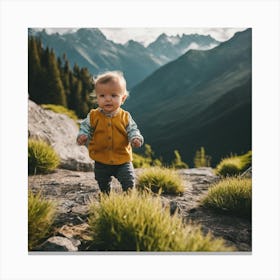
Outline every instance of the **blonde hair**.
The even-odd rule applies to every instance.
[[[96,85],[99,84],[104,84],[108,83],[112,81],[119,81],[124,90],[123,94],[128,97],[129,93],[126,87],[126,81],[121,71],[109,71],[99,75],[95,78],[94,79],[94,86],[96,89]],[[96,93],[94,89],[95,95]]]

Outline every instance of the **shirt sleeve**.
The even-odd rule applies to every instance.
[[[142,136],[140,131],[137,126],[137,125],[133,119],[129,113],[129,121],[128,125],[126,129],[128,135],[128,139],[130,143],[134,138],[137,138],[141,141],[141,145],[143,145],[144,141],[144,137]]]
[[[89,143],[94,131],[93,128],[90,123],[90,113],[88,113],[87,117],[81,121],[80,126],[79,132],[78,133],[77,138],[81,135],[86,135],[88,138],[86,145],[87,146],[88,146],[88,142]]]

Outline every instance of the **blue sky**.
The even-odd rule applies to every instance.
[[[193,34],[195,33],[203,35],[211,35],[215,39],[219,41],[224,41],[230,39],[236,32],[241,31],[246,29],[246,27],[236,28],[181,28],[183,27],[178,28],[174,27],[170,28],[154,28],[151,27],[147,28],[99,28],[104,34],[107,38],[115,42],[125,44],[128,40],[132,39],[147,45],[156,39],[160,34],[165,33],[168,35],[173,35],[173,36],[185,34]],[[48,33],[59,32],[57,33],[73,32],[79,28],[45,28]]]

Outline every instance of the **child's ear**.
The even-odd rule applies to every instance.
[[[127,95],[123,95],[122,98],[122,105],[124,103],[127,97]]]

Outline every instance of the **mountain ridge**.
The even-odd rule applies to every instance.
[[[87,67],[92,74],[96,75],[109,70],[119,70],[123,72],[126,78],[129,89],[137,84],[164,64],[170,61],[185,51],[182,47],[178,51],[174,51],[177,47],[164,42],[156,48],[149,48],[144,46],[140,43],[133,40],[128,41],[126,44],[120,44],[108,39],[98,28],[81,28],[73,32],[62,34],[54,33],[49,35],[45,30],[41,31],[30,28],[27,33],[31,36],[36,36],[41,38],[42,42],[45,47],[53,48],[57,56],[63,57],[64,52],[72,68],[75,63],[80,67]],[[160,48],[163,48],[164,43],[169,50],[170,55],[162,54]],[[205,36],[209,42],[217,42],[212,38]]]
[[[125,106],[134,116],[145,137],[147,143],[151,144],[157,155],[164,157],[167,161],[171,161],[174,149],[178,149],[188,163],[193,157],[196,150],[203,146],[210,152],[214,163],[218,162],[221,158],[232,153],[247,152],[251,147],[251,28],[237,34],[231,39],[208,51],[192,50],[160,68],[131,90],[131,97],[127,101]],[[223,134],[219,140],[218,131],[229,131],[224,118],[228,120],[228,126],[242,136],[242,140],[231,139]],[[207,111],[222,115],[219,120],[212,118],[212,122],[205,127],[203,117]],[[234,99],[237,107],[234,114],[230,111],[232,105],[229,101],[233,95],[238,96],[240,100]],[[214,134],[203,136],[202,129]],[[219,107],[227,111],[228,115],[223,112]]]

